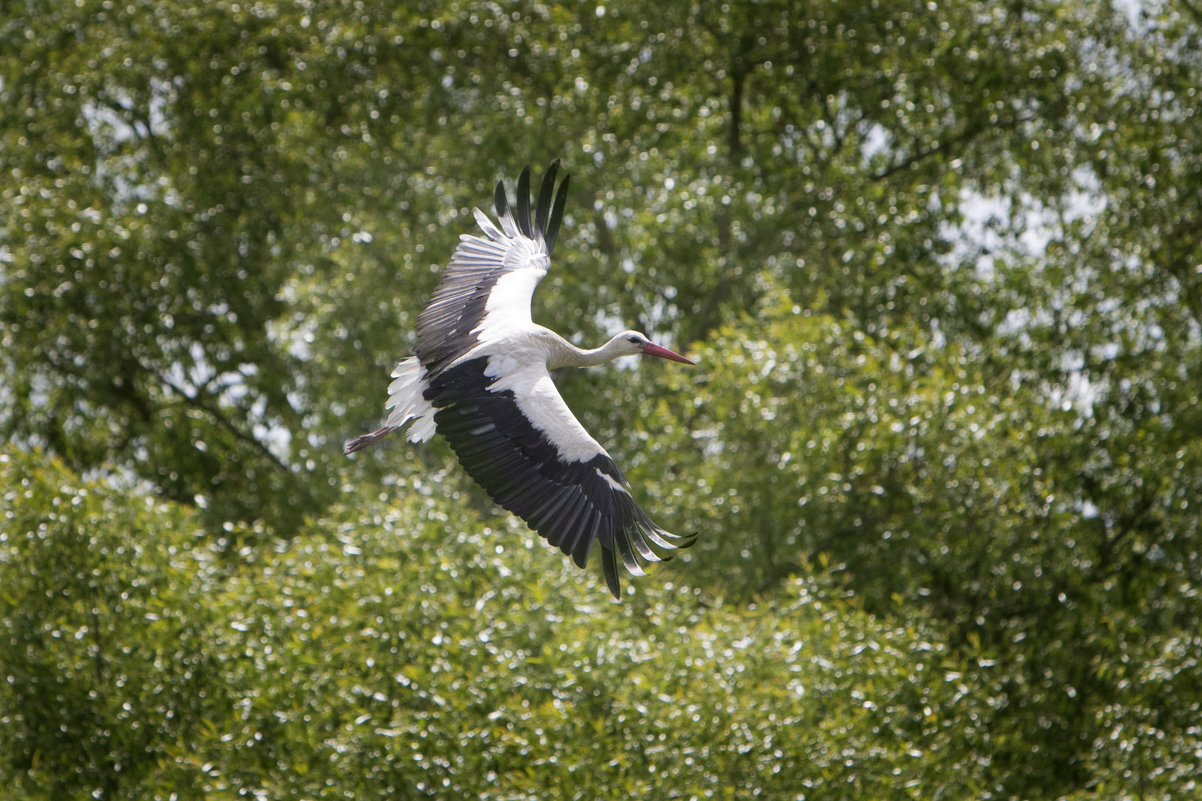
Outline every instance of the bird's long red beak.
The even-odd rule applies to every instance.
[[[650,356],[654,356],[690,365],[696,364],[689,359],[666,348],[647,342],[642,349],[642,354]]]

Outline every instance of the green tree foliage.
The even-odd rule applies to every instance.
[[[2,513],[22,535],[1,541],[3,645],[4,769],[21,797],[339,797],[468,795],[483,798],[592,798],[617,793],[679,797],[735,797],[747,792],[791,796],[804,787],[809,797],[926,797],[921,788],[953,779],[958,792],[973,794],[986,779],[960,727],[979,702],[950,653],[912,625],[878,623],[840,590],[802,579],[785,582],[773,600],[759,605],[711,607],[699,603],[699,592],[664,582],[635,589],[627,607],[616,604],[555,554],[533,550],[509,521],[494,531],[472,511],[418,491],[387,502],[361,497],[275,551],[243,549],[236,565],[205,541],[197,516],[80,479],[36,454],[9,454],[0,463],[7,486]]]
[[[1202,10],[1191,0],[1121,3],[888,0],[646,3],[112,2],[20,0],[0,10],[0,422],[5,438],[0,536],[0,780],[19,797],[475,795],[502,798],[627,794],[672,797],[1177,797],[1197,792],[1202,462],[1202,117]],[[633,478],[639,498],[668,529],[700,533],[697,546],[640,583],[622,607],[488,502],[454,467],[448,449],[395,443],[346,461],[338,443],[377,423],[388,369],[408,350],[414,321],[458,238],[499,179],[559,157],[573,177],[566,231],[535,303],[537,319],[583,342],[631,325],[698,357],[697,368],[652,364],[563,375],[563,394]]]
[[[1080,448],[1080,419],[1073,409],[1048,408],[1036,390],[1021,384],[990,385],[982,366],[955,347],[924,353],[861,334],[843,322],[782,306],[755,340],[732,327],[698,352],[701,364],[711,364],[692,403],[682,402],[694,387],[683,387],[656,406],[660,443],[682,463],[657,494],[685,499],[678,516],[685,530],[723,531],[734,542],[701,541],[687,570],[737,592],[764,593],[803,568],[798,555],[821,552],[836,562],[867,608],[886,615],[911,614],[916,607],[944,622],[949,641],[993,665],[999,709],[990,718],[997,738],[990,749],[999,774],[1052,784],[1072,768],[1084,783],[1096,768],[1098,726],[1131,684],[1126,665],[1162,664],[1168,651],[1189,665],[1199,656],[1192,623],[1200,609],[1192,555],[1167,557],[1179,537],[1197,526],[1112,530],[1100,518],[1087,476],[1098,457],[1092,448]],[[1188,731],[1200,705],[1196,680],[1172,667],[1156,691],[1191,699],[1180,714],[1163,709],[1169,730]],[[1165,490],[1158,503],[1175,503]],[[1032,765],[1031,752],[1045,755]]]
[[[48,798],[94,797],[103,798],[151,797],[163,781],[184,786],[195,778],[188,743],[199,737],[214,713],[221,656],[208,647],[206,634],[214,625],[203,595],[213,565],[202,529],[186,511],[83,480],[41,454],[6,451],[0,457],[4,529],[0,536],[0,671],[0,774],[11,797]]]

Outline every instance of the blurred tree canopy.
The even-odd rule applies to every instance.
[[[964,0],[638,2],[141,2],[16,0],[0,10],[0,566],[0,780],[19,798],[480,796],[502,798],[606,796],[824,798],[1171,798],[1198,794],[1202,588],[1202,7],[1190,0],[968,2]],[[389,368],[410,349],[413,324],[453,247],[498,180],[559,157],[572,178],[567,224],[534,310],[539,320],[584,344],[619,326],[637,327],[698,357],[699,367],[565,373],[559,384],[578,415],[626,468],[650,512],[670,529],[701,533],[696,548],[641,582],[622,607],[480,495],[444,448],[394,444],[346,461],[339,443],[378,421]]]

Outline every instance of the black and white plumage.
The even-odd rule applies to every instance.
[[[601,365],[624,355],[652,355],[692,365],[691,361],[630,330],[620,333],[598,349],[580,349],[531,320],[531,300],[535,287],[547,271],[564,210],[568,184],[566,176],[555,190],[556,162],[543,175],[533,220],[531,216],[529,167],[518,178],[516,209],[511,209],[503,183],[496,185],[496,223],[477,208],[473,212],[484,236],[462,235],[441,283],[418,320],[415,355],[396,366],[389,389],[388,416],[382,428],[348,442],[344,451],[351,454],[408,425],[409,440],[426,441],[437,431],[449,442],[464,469],[492,498],[584,568],[595,543],[600,545],[604,577],[613,596],[620,597],[618,561],[633,575],[644,575],[643,562],[667,559],[666,552],[692,544],[694,537],[676,537],[659,528],[633,499],[628,482],[607,452],[583,428],[557,391],[549,372],[560,367]]]

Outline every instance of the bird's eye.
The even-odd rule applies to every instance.
[[[635,344],[639,344],[641,340],[638,336],[632,335],[628,337],[628,342]]]

